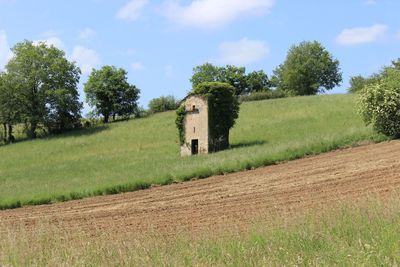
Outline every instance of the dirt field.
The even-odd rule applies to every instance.
[[[182,229],[192,231],[229,225],[245,226],[253,220],[263,214],[284,214],[306,209],[310,210],[330,207],[340,201],[357,200],[371,195],[385,198],[400,190],[400,141],[392,141],[379,144],[341,150],[321,155],[254,170],[166,186],[156,187],[146,190],[116,195],[99,197],[50,205],[26,207],[20,209],[0,211],[0,225],[21,224],[28,228],[32,228],[41,221],[77,227],[89,234],[113,225],[122,232],[136,232],[153,231],[169,233]]]

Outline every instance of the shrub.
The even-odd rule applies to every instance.
[[[392,69],[388,69],[380,80],[374,84],[368,85],[363,89],[358,100],[358,110],[364,121],[367,125],[371,124],[376,131],[392,137],[400,137],[400,70]]]
[[[284,92],[273,90],[275,91],[270,91],[256,92],[249,94],[245,95],[241,95],[239,98],[239,102],[245,102],[262,100],[269,99],[273,99],[282,98],[286,97],[284,93]]]
[[[160,96],[162,97],[152,99],[149,103],[149,109],[150,113],[155,113],[167,111],[171,110],[175,110],[178,108],[179,102],[174,96],[168,95],[170,96]]]

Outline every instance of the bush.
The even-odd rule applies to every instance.
[[[239,98],[239,102],[245,102],[262,100],[269,99],[273,99],[282,98],[286,97],[284,93],[284,92],[273,90],[275,91],[271,91],[255,92],[250,94],[242,95]]]
[[[170,96],[160,96],[162,97],[152,99],[149,103],[149,109],[150,113],[155,113],[173,110],[175,110],[178,108],[179,102],[174,96],[168,95]]]
[[[367,125],[371,124],[376,131],[392,137],[400,137],[400,70],[392,69],[385,70],[384,77],[377,82],[366,86],[361,92],[358,102],[358,110],[364,121]]]

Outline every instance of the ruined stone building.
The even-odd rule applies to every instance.
[[[184,128],[184,142],[181,146],[181,155],[186,156],[200,154],[205,154],[209,153],[209,132],[208,103],[207,99],[201,96],[193,95],[186,98],[184,102],[185,110],[185,117],[183,122]]]
[[[229,148],[229,131],[234,125],[239,113],[239,103],[235,93],[235,88],[228,84],[216,82],[199,84],[190,95],[184,99],[177,111],[176,125],[179,131],[179,135],[181,147],[181,156],[189,155],[204,154],[215,152]]]

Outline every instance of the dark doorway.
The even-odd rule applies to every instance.
[[[194,155],[198,154],[198,139],[193,139],[191,142],[191,149],[192,155]]]

